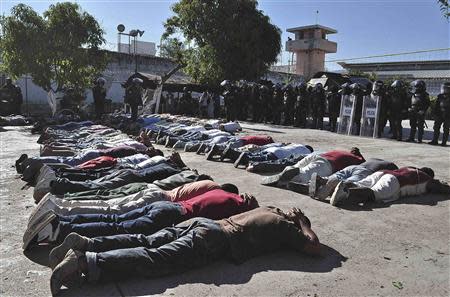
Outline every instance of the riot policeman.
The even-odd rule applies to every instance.
[[[136,77],[132,79],[132,83],[127,87],[125,95],[125,103],[129,104],[131,109],[131,117],[132,121],[136,121],[136,120],[138,116],[138,106],[142,105],[142,86],[143,82],[142,79]]]
[[[304,83],[302,83],[298,86],[297,91],[297,96],[294,109],[295,109],[295,122],[294,126],[298,127],[305,128],[307,124],[307,117],[309,106],[309,94],[307,90],[307,85]]]
[[[260,99],[259,99],[261,106],[261,119],[263,122],[267,122],[271,120],[272,119],[272,115],[270,109],[272,100],[272,96],[270,92],[270,89],[265,85],[261,85],[259,89],[259,95]]]
[[[312,109],[313,125],[313,129],[323,129],[323,119],[325,110],[326,98],[325,91],[322,84],[321,83],[317,83],[313,89],[311,93],[311,103]]]
[[[399,80],[397,80],[392,83],[388,95],[388,117],[391,125],[392,133],[392,139],[397,139],[398,141],[402,141],[402,121],[404,116],[407,112],[408,108],[407,94],[403,82]]]
[[[383,82],[384,81],[378,80],[374,83],[372,92],[373,96],[377,96],[378,98],[378,110],[379,114],[378,123],[378,132],[377,137],[380,138],[383,134],[384,129],[387,123],[387,119],[388,105],[385,86]]]
[[[284,91],[283,109],[284,117],[284,125],[292,125],[294,121],[294,104],[295,106],[296,97],[293,89],[291,85],[287,85]]]
[[[356,130],[354,134],[356,135],[360,135],[361,121],[362,115],[363,99],[364,101],[365,91],[361,88],[361,84],[355,83],[350,86],[352,90],[352,94],[353,94],[356,101],[354,114],[352,126],[354,125]]]
[[[336,132],[337,128],[337,118],[339,117],[341,101],[341,95],[339,94],[339,90],[338,86],[334,85],[330,88],[330,92],[327,97],[328,105],[328,109],[330,124],[330,131],[335,132]]]
[[[407,141],[414,142],[415,138],[416,131],[417,129],[417,139],[418,143],[421,143],[423,138],[425,121],[425,114],[430,105],[429,95],[426,91],[426,85],[424,81],[420,80],[416,80],[411,83],[412,91],[411,104],[409,110],[408,108],[411,129],[409,137]]]
[[[221,83],[221,86],[225,88],[225,90],[223,94],[226,111],[226,119],[229,121],[235,121],[236,119],[235,101],[237,100],[236,95],[236,91],[234,87],[230,81],[226,80]]]
[[[273,123],[278,125],[279,124],[280,124],[283,102],[284,98],[282,89],[280,84],[276,84],[273,89],[272,104],[272,115]]]
[[[106,97],[106,90],[105,86],[106,80],[101,77],[96,80],[95,85],[92,90],[93,94],[95,112],[97,120],[98,118],[99,120],[104,112],[104,108]]]
[[[8,77],[6,80],[5,85],[1,88],[7,90],[8,90],[9,96],[9,100],[12,106],[11,110],[13,114],[21,114],[21,106],[23,102],[23,98],[21,90],[19,86],[13,84],[13,83],[12,79]]]
[[[252,120],[255,122],[261,122],[262,116],[263,116],[263,112],[260,95],[260,91],[258,86],[257,84],[253,84],[251,88],[251,97],[252,111],[253,115],[252,116]]]
[[[449,135],[450,123],[450,82],[445,82],[441,87],[441,92],[438,96],[435,104],[433,110],[433,115],[435,120],[433,128],[434,132],[433,140],[428,144],[437,145],[440,132],[439,134],[441,125],[443,125],[443,136],[441,145],[446,146],[448,139]]]

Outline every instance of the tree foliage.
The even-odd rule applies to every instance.
[[[281,49],[281,30],[270,22],[270,18],[257,8],[258,2],[254,0],[180,0],[171,7],[175,15],[166,21],[164,38],[181,33],[191,47],[182,51],[183,61],[186,65],[185,71],[198,82],[205,83],[216,83],[223,79],[237,80],[242,79],[252,80],[257,79],[264,74],[270,65],[275,62]]]
[[[0,40],[1,57],[3,61],[3,71],[16,78],[26,74],[30,74],[34,83],[46,90],[60,91],[68,87],[84,88],[90,85],[94,76],[98,75],[106,66],[106,54],[98,48],[105,42],[103,36],[104,32],[94,17],[82,10],[77,3],[64,2],[50,5],[49,9],[40,15],[27,5],[19,4],[13,7],[10,15],[1,19],[1,24],[3,28],[3,35]]]
[[[450,18],[450,14],[449,9],[450,9],[450,5],[448,0],[438,0],[442,14],[448,19]]]

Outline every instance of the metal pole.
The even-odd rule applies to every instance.
[[[138,59],[136,49],[136,38],[137,38],[135,35],[134,40],[134,47],[135,63],[135,73],[139,72],[138,71]]]
[[[28,76],[25,76],[25,92],[26,108],[26,113],[28,117],[29,115],[29,111],[28,96],[28,85],[27,80],[28,82]]]

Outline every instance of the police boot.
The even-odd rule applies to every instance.
[[[422,142],[424,131],[423,129],[419,129],[418,132],[418,136],[417,141],[418,143],[422,143]]]
[[[437,132],[435,129],[432,141],[429,142],[430,145],[437,145],[438,143],[439,133],[439,129]]]
[[[449,137],[449,133],[447,132],[448,133],[444,133],[442,141],[441,146],[445,146],[443,147],[447,146],[447,142]]]

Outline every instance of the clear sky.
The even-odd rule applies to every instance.
[[[318,18],[320,24],[338,29],[338,33],[329,37],[330,40],[338,42],[338,52],[332,55],[328,55],[326,59],[337,59],[358,57],[389,53],[393,53],[450,47],[449,23],[442,15],[436,0],[330,0],[326,1],[316,0],[259,0],[259,6],[283,32],[282,40],[284,44],[290,34],[285,32],[287,28],[312,24],[316,23],[316,10],[320,11]],[[163,31],[163,23],[171,14],[170,5],[177,1],[151,0],[135,0],[127,1],[107,0],[96,0],[92,1],[76,1],[87,11],[96,17],[106,31],[107,48],[114,49],[117,42],[116,26],[121,23],[125,25],[127,30],[136,28],[146,31],[141,40],[159,43],[160,37]],[[11,7],[20,2],[30,5],[39,12],[46,10],[49,4],[56,1],[19,1],[1,0],[0,13],[9,14]],[[448,52],[444,53],[422,54],[408,57],[413,59],[442,58],[449,59]],[[289,56],[284,53],[282,62],[286,64]],[[328,68],[337,67],[329,63]]]

